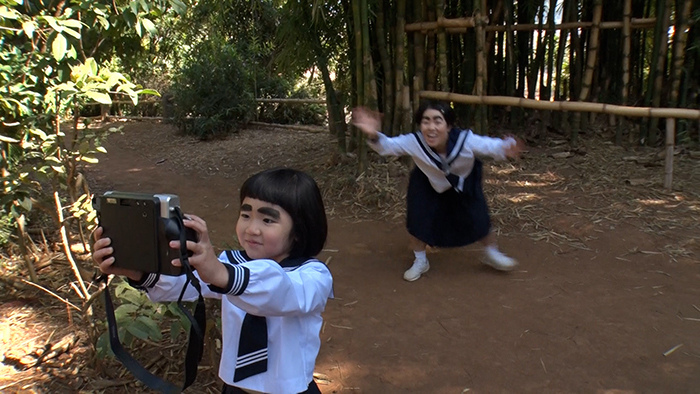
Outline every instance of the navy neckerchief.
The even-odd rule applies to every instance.
[[[268,349],[268,341],[267,322],[265,316],[258,316],[246,313],[241,328],[236,366],[233,382],[237,382],[247,378],[267,371]],[[244,250],[226,250],[226,254],[230,263],[237,265],[252,260]],[[278,264],[286,269],[296,269],[311,259],[302,257],[300,258],[286,258]]]

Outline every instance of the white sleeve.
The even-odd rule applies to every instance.
[[[372,141],[368,140],[368,145],[379,154],[383,156],[392,156],[411,155],[410,147],[415,144],[415,136],[411,135],[414,133],[404,134],[393,137],[389,137],[378,131],[376,141]]]
[[[177,301],[186,282],[186,275],[174,276],[161,275],[152,273],[147,275],[145,279],[139,283],[131,281],[130,284],[138,289],[145,291],[149,299],[154,302],[158,302]],[[222,295],[220,292],[213,291],[206,283],[202,281],[196,270],[193,275],[199,280],[202,296],[206,298],[210,298],[221,299]],[[183,301],[195,301],[198,297],[198,293],[195,287],[190,283],[187,287],[183,296]],[[223,264],[230,265],[224,251],[219,256],[219,261]]]
[[[506,160],[505,150],[517,143],[513,137],[508,137],[504,139],[477,135],[470,130],[466,143],[469,146],[476,156],[485,157],[491,157],[497,160]]]
[[[304,315],[310,313],[323,311],[328,299],[332,293],[332,276],[326,265],[319,261],[308,262],[290,271],[286,271],[277,262],[270,260],[252,260],[235,267],[235,271],[229,269],[229,274],[240,275],[245,279],[239,280],[234,278],[233,283],[242,283],[242,286],[234,286],[225,296],[227,300],[248,313],[260,316]]]

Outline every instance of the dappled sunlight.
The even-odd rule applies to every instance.
[[[635,201],[643,205],[655,205],[653,206],[663,205],[667,203],[667,201],[658,199],[635,199]]]
[[[544,198],[543,197],[537,194],[529,193],[517,193],[519,194],[512,195],[505,197],[505,199],[513,203],[517,204],[522,203],[542,200]]]
[[[392,382],[395,387],[416,387],[430,380],[426,369],[410,364],[397,362],[389,367],[385,365],[368,365],[365,360],[337,359],[329,355],[318,359],[315,370],[315,379],[322,392],[343,392],[363,389],[353,382],[365,382],[373,376],[381,376],[383,381]]]

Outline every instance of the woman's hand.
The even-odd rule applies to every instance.
[[[376,140],[378,132],[381,128],[381,114],[378,112],[372,111],[365,107],[357,107],[352,110],[351,123],[365,134],[371,140]]]
[[[512,135],[508,135],[505,139],[507,140],[509,138],[513,139],[516,142],[513,144],[511,144],[506,148],[505,153],[506,156],[512,158],[519,158],[521,154],[526,148],[524,141]]]
[[[125,276],[133,280],[137,281],[141,280],[144,274],[143,272],[134,270],[116,267],[113,266],[115,259],[112,255],[114,251],[111,245],[111,239],[106,237],[102,237],[104,231],[102,227],[98,227],[93,234],[96,241],[93,246],[92,260],[98,265],[101,272],[108,274],[120,275]]]
[[[208,233],[208,229],[205,221],[197,216],[188,214],[183,221],[185,226],[194,230],[197,232],[199,240],[196,242],[188,240],[186,245],[188,250],[194,253],[188,259],[190,266],[198,272],[199,276],[204,282],[218,287],[225,288],[228,283],[228,270],[224,267],[223,263],[219,261],[211,243]],[[180,241],[170,241],[169,246],[179,251],[180,245]],[[171,263],[175,266],[180,267],[182,265],[179,259],[174,259]]]

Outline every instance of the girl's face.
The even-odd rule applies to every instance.
[[[272,259],[279,263],[288,256],[292,248],[292,233],[293,223],[290,214],[279,206],[260,200],[246,197],[242,202],[236,228],[236,232],[239,242],[251,259]]]
[[[420,126],[420,130],[428,145],[438,153],[446,153],[447,147],[448,135],[450,128],[441,112],[435,109],[426,109],[423,114]]]

